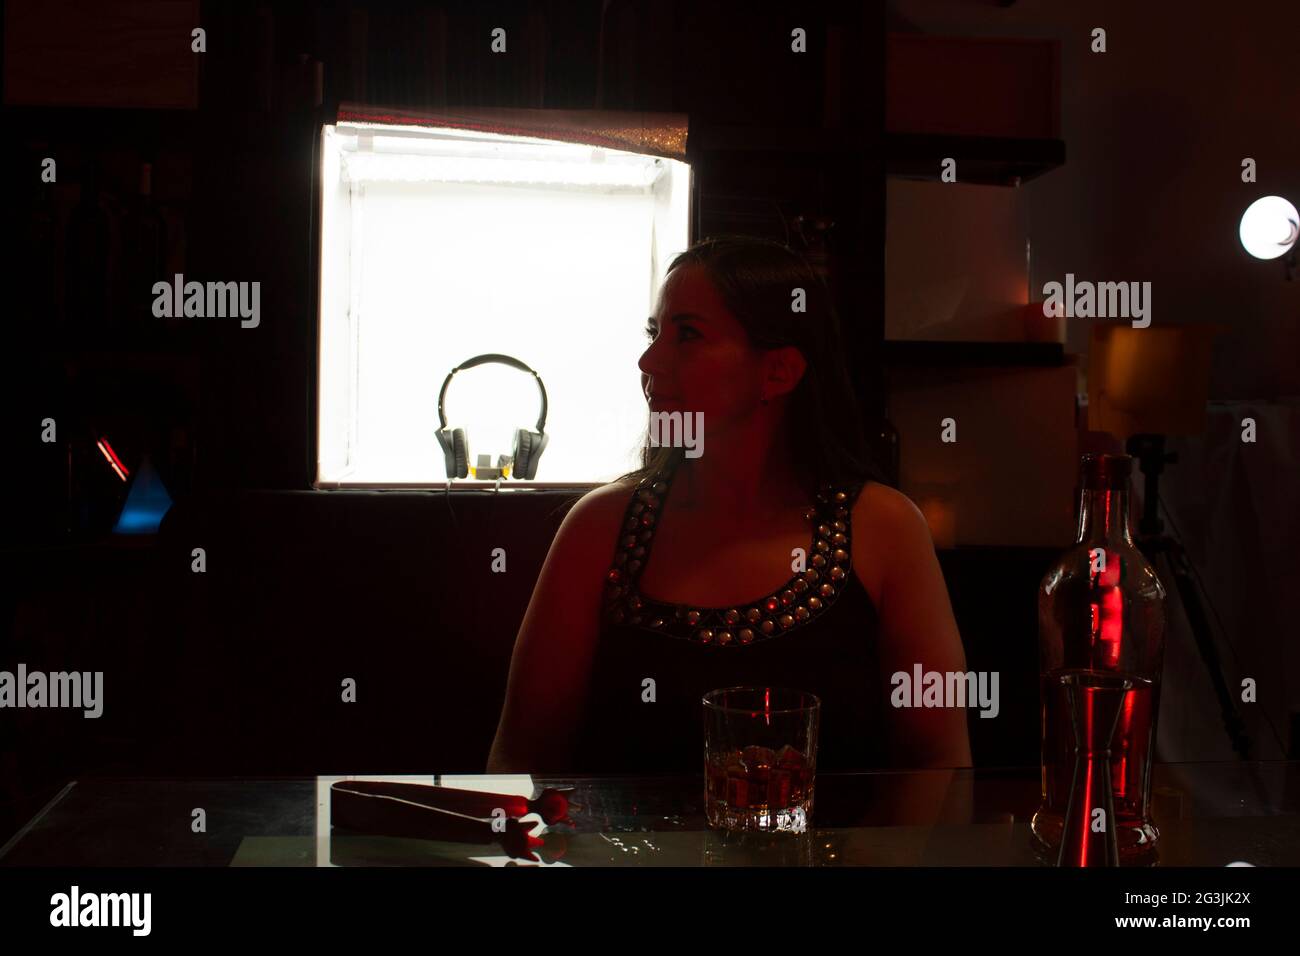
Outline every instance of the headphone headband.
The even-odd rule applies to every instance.
[[[544,384],[536,371],[520,360],[508,355],[497,353],[487,353],[468,359],[452,370],[446,377],[441,388],[438,401],[439,426],[444,429],[448,426],[444,408],[445,394],[454,375],[463,370],[490,363],[503,364],[513,367],[521,371],[532,374],[539,389],[541,401],[541,410],[535,428],[538,433],[543,434],[547,416],[548,402]]]

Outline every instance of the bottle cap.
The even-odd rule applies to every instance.
[[[1133,460],[1129,455],[1088,454],[1083,456],[1081,464],[1082,488],[1090,490],[1128,490]]]

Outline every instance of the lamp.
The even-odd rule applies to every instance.
[[[1239,237],[1242,244],[1251,255],[1264,260],[1286,255],[1286,273],[1288,280],[1293,280],[1296,263],[1295,243],[1300,236],[1300,217],[1294,205],[1282,197],[1271,195],[1256,200],[1248,206],[1242,217],[1239,227]]]
[[[1092,325],[1088,364],[1088,428],[1108,432],[1121,440],[1137,435],[1193,435],[1204,430],[1208,397],[1213,338],[1225,328],[1211,324],[1181,325],[1155,325],[1145,328],[1099,323]]]

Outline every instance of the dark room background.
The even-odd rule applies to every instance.
[[[13,457],[0,617],[6,666],[106,671],[105,717],[17,713],[0,735],[0,839],[78,773],[480,772],[497,722],[514,636],[569,493],[314,491],[318,134],[345,101],[425,110],[445,106],[688,112],[697,237],[734,231],[789,241],[794,222],[812,223],[804,250],[831,284],[846,327],[856,389],[878,451],[930,519],[971,668],[1003,672],[1003,720],[970,722],[978,765],[1032,764],[1039,760],[1034,589],[1054,556],[1072,540],[1076,456],[1118,446],[1086,425],[1088,332],[1078,325],[1048,331],[1026,322],[1045,282],[1065,275],[1154,281],[1159,316],[1226,326],[1215,347],[1205,432],[1176,442],[1164,501],[1202,578],[1226,685],[1270,672],[1283,681],[1259,708],[1238,715],[1257,759],[1296,754],[1300,667],[1281,599],[1298,585],[1295,560],[1262,565],[1296,539],[1294,443],[1300,430],[1296,283],[1241,252],[1234,224],[1254,194],[1300,195],[1299,98],[1286,45],[1300,33],[1295,4],[1243,5],[1215,31],[1177,27],[1145,5],[994,2],[811,4],[604,1],[477,4],[159,0],[104,3],[6,3],[4,57],[7,365],[6,440]],[[261,282],[261,326],[155,320],[148,297],[124,294],[135,265],[121,239],[146,220],[162,223],[164,276]],[[1174,614],[1160,748],[1166,759],[1229,759],[1237,752],[1202,659]],[[964,129],[908,125],[942,83],[915,84],[902,51],[915,39],[1011,38],[1028,44],[1020,67],[999,78],[982,73],[979,50],[957,43],[943,83],[1011,91],[964,115]],[[95,439],[105,435],[133,471],[147,455],[174,502],[156,537],[110,534],[120,501]],[[941,459],[936,421],[950,407],[969,415],[960,458]],[[790,20],[808,29],[811,53],[777,69],[767,47],[787,42]],[[346,711],[337,701],[339,677],[354,677],[370,705]],[[487,549],[510,549],[508,581],[488,580]],[[1236,440],[1247,413],[1269,434],[1254,450]],[[957,186],[938,181],[944,156],[972,172]],[[485,37],[504,26],[515,53],[493,57]],[[1105,57],[1089,53],[1088,32],[1102,24],[1112,40]],[[1258,159],[1259,191],[1240,183],[1241,157]],[[207,53],[188,53],[193,26],[206,29]],[[191,573],[192,549],[205,549],[207,572]],[[57,422],[58,442],[40,441],[44,420]],[[41,181],[45,158],[57,160],[57,181]],[[42,56],[28,37],[58,36]]]

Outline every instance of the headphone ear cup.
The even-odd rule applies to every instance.
[[[516,448],[518,449],[514,474],[518,477],[526,479],[535,479],[538,465],[541,455],[549,441],[548,434],[519,429],[517,433]],[[526,447],[526,455],[523,451]]]
[[[516,430],[513,451],[513,464],[511,473],[513,478],[519,479],[528,477],[527,473],[533,456],[532,451],[533,444],[529,432],[525,429],[521,428]]]
[[[545,433],[541,433],[533,432],[534,444],[530,451],[530,468],[528,478],[535,478],[539,464],[540,458],[548,445],[550,436]]]
[[[436,439],[444,454],[444,466],[447,477],[454,477],[455,467],[451,431],[446,428],[440,428],[435,431]]]
[[[466,431],[462,428],[455,428],[452,433],[453,455],[452,453],[453,476],[461,478],[468,477],[468,443]]]

